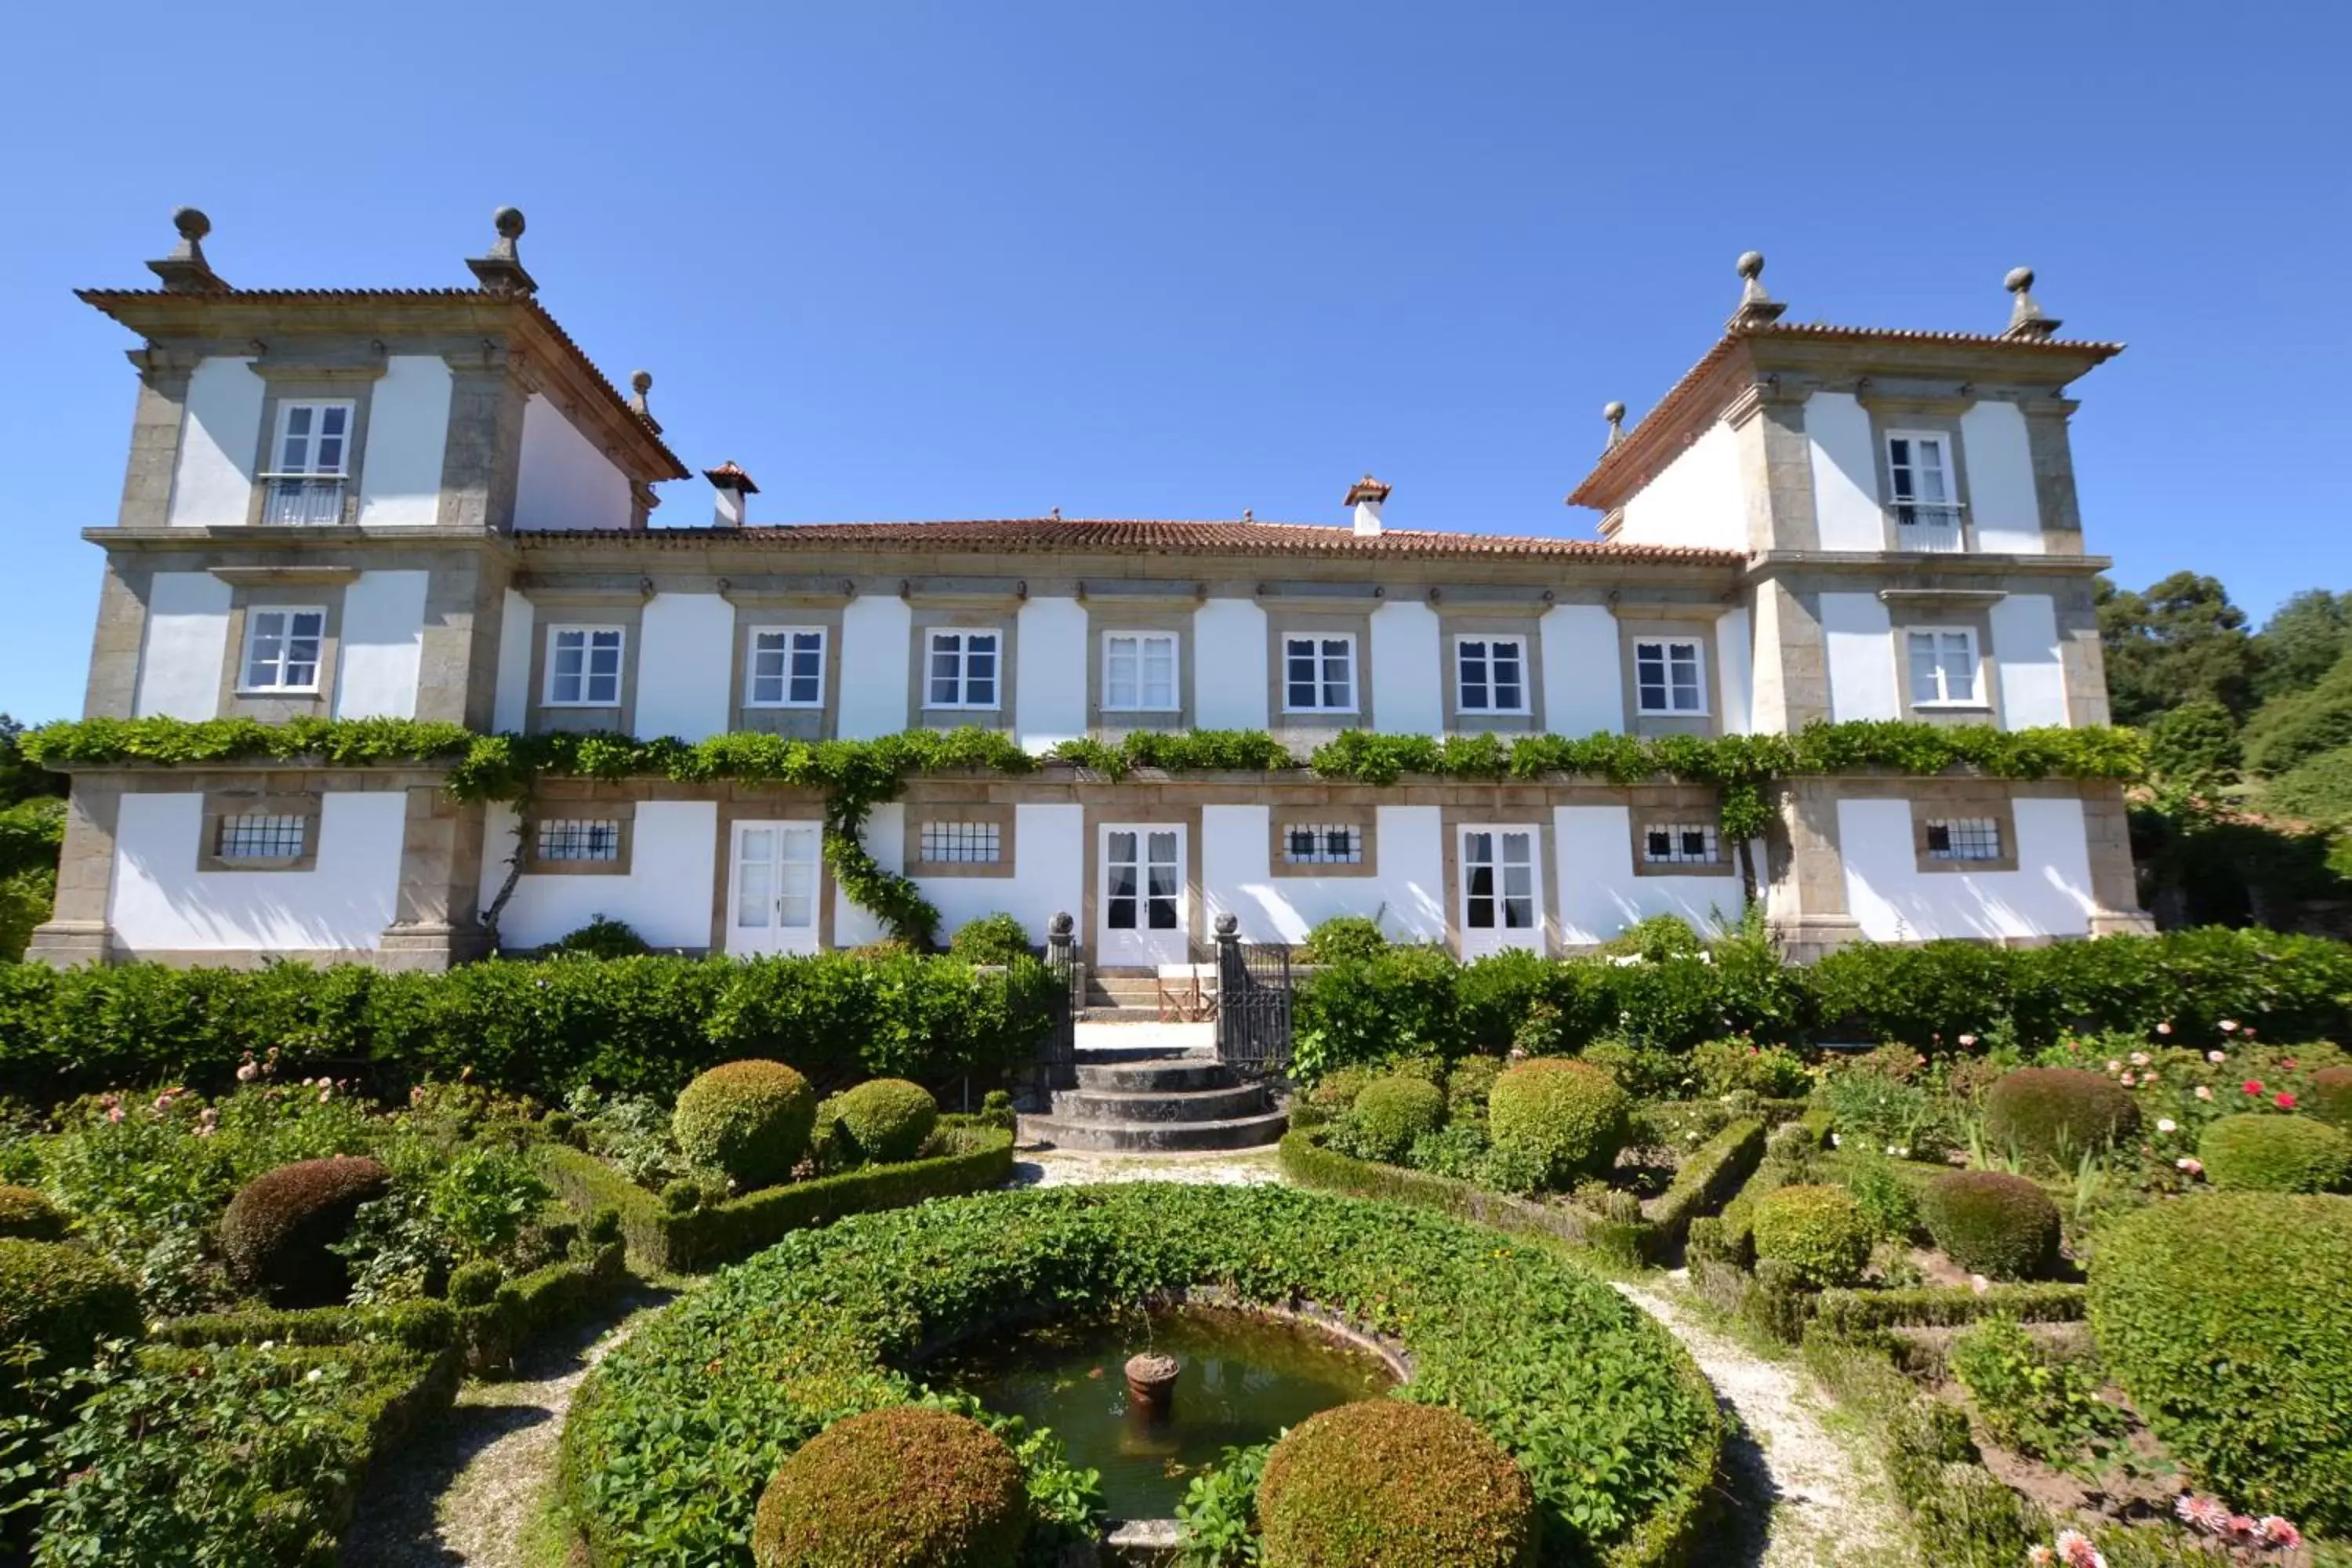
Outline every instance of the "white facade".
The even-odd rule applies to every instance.
[[[398,355],[387,359],[385,374],[372,388],[361,471],[358,523],[373,527],[426,527],[437,521],[453,384],[448,363],[437,355]]]
[[[2021,798],[2014,802],[2019,870],[1921,872],[1913,853],[1913,804],[1904,800],[1859,799],[1840,802],[1838,815],[1850,906],[1864,937],[1874,941],[1907,942],[1943,938],[2006,939],[2086,935],[2097,904],[2093,892],[2083,809],[2079,800]]]
[[[200,362],[190,378],[169,508],[170,522],[175,526],[222,527],[247,523],[260,441],[265,384],[251,369],[252,360],[214,357]]]
[[[171,953],[367,951],[374,949],[394,915],[402,859],[405,792],[331,792],[322,799],[314,869],[244,872],[198,869],[205,798],[200,793],[127,794],[120,801],[116,830],[117,860],[108,915],[118,945],[132,953]]]
[[[1717,420],[1624,506],[1623,522],[1617,537],[1626,542],[1745,550],[1748,544],[1746,505],[1737,435],[1729,425]]]
[[[542,395],[533,395],[525,407],[514,518],[519,530],[626,529],[633,510],[628,477]]]

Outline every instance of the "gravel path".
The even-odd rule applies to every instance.
[[[1189,1184],[1265,1184],[1283,1180],[1274,1148],[1207,1153],[1118,1154],[1031,1147],[1016,1151],[1013,1186],[1055,1186],[1150,1180]]]

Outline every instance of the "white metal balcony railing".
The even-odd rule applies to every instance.
[[[261,521],[268,525],[320,526],[338,524],[342,521],[345,479],[341,476],[289,475],[262,475],[268,485]]]
[[[1969,549],[1964,528],[1963,508],[1957,503],[1897,500],[1889,503],[1887,510],[1895,525],[1898,551],[1927,552],[1964,552]]]

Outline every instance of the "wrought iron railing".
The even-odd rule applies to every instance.
[[[1888,509],[1897,527],[1898,549],[1926,552],[1959,552],[1967,550],[1962,507],[1958,504],[1896,500]]]
[[[1239,1076],[1250,1079],[1286,1078],[1292,1056],[1292,951],[1286,943],[1241,943],[1235,916],[1220,915],[1216,921],[1218,993],[1216,1015],[1216,1039],[1219,1060]]]
[[[264,476],[268,485],[262,517],[264,524],[297,526],[320,526],[338,524],[342,521],[345,479],[341,477],[300,476]]]

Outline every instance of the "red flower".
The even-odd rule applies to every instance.
[[[2242,1086],[2243,1092],[2249,1095],[2259,1095],[2263,1092],[2264,1086],[2260,1079],[2247,1079]]]
[[[2274,1096],[2273,1102],[2282,1110],[2293,1110],[2296,1104],[2296,1097],[2290,1092],[2282,1091]]]

